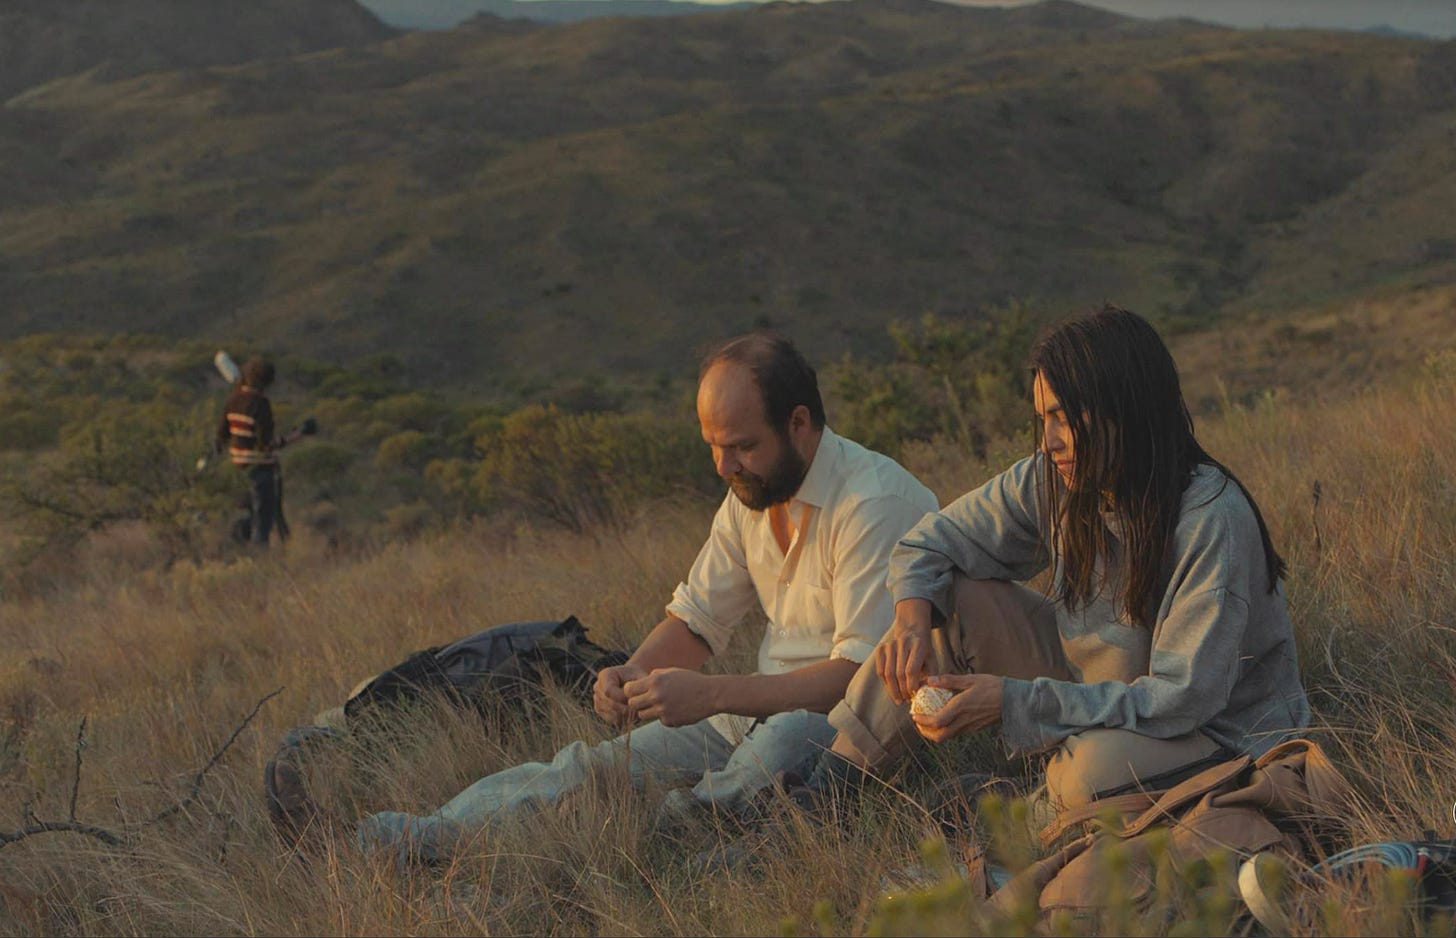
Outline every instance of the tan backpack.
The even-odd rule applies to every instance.
[[[1256,759],[1243,756],[1211,767],[1167,790],[1113,796],[1064,813],[1040,833],[1043,847],[1055,851],[1016,874],[988,897],[989,911],[1010,914],[1034,906],[1043,917],[1063,909],[1075,915],[1105,910],[1110,901],[1145,906],[1155,889],[1157,854],[1165,853],[1174,864],[1187,864],[1221,850],[1239,859],[1267,851],[1303,860],[1317,854],[1321,837],[1331,832],[1354,806],[1354,791],[1316,743],[1300,738],[1280,744]],[[984,855],[972,864],[972,883],[988,893]],[[1108,890],[1107,870],[1118,870],[1118,889]]]

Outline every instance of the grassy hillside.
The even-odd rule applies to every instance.
[[[670,840],[648,833],[657,792],[635,799],[605,779],[601,790],[494,838],[459,865],[404,877],[346,845],[305,863],[275,842],[260,800],[259,775],[283,730],[338,702],[355,681],[409,652],[494,622],[576,614],[608,645],[640,639],[698,549],[714,500],[638,503],[623,524],[577,534],[535,523],[480,523],[346,557],[329,552],[320,536],[305,532],[283,557],[136,570],[138,543],[119,531],[76,558],[69,588],[0,605],[0,805],[0,834],[19,830],[28,819],[76,819],[130,836],[120,848],[69,832],[38,835],[0,847],[0,931],[9,934],[773,934],[785,919],[824,933],[864,934],[877,918],[876,897],[901,882],[930,826],[917,806],[928,779],[906,776],[852,809],[844,826],[787,828],[760,870],[704,874],[690,859],[732,831],[711,825]],[[1361,791],[1366,805],[1350,822],[1349,841],[1414,837],[1427,827],[1449,833],[1456,679],[1451,610],[1456,604],[1456,507],[1448,468],[1456,459],[1448,412],[1456,393],[1456,363],[1448,334],[1358,391],[1351,379],[1266,394],[1199,420],[1205,444],[1255,492],[1292,572],[1286,588],[1321,740]],[[361,754],[361,769],[323,773],[322,795],[347,816],[388,806],[427,809],[490,769],[548,755],[567,740],[605,738],[604,727],[559,696],[535,721],[489,733],[455,715],[426,713],[402,741]],[[1331,891],[1329,906],[1308,934],[1391,934],[1413,932],[1404,912]],[[976,484],[1009,459],[944,458],[925,449],[911,462],[944,500]],[[197,774],[264,694],[283,688],[203,779],[198,797],[186,800]],[[1341,375],[1340,330],[1298,355],[1312,374]],[[1387,321],[1418,327],[1418,302],[1386,307]],[[967,934],[968,920],[953,910],[921,924]],[[755,638],[747,627],[727,664],[749,662]],[[983,750],[970,745],[945,754],[936,775]],[[1200,343],[1178,357],[1195,372],[1207,349]],[[1168,933],[1166,921],[1134,919],[1140,933]],[[186,810],[153,824],[148,819],[185,799]],[[83,715],[87,746],[75,745]]]
[[[1146,24],[1061,1],[1014,9],[967,9],[915,0],[773,6],[668,20],[602,20],[556,27],[497,21],[268,63],[105,80],[95,75],[56,81],[0,109],[0,231],[0,282],[8,293],[0,333],[138,331],[252,344],[342,364],[388,348],[414,381],[498,391],[598,374],[650,383],[692,370],[685,348],[762,323],[789,327],[818,358],[875,351],[889,319],[973,311],[1017,297],[1054,310],[1111,298],[1169,322],[1201,322],[1234,310],[1272,317],[1291,307],[1403,284],[1449,283],[1453,273],[1449,129],[1456,118],[1456,52],[1450,44],[1325,33],[1245,33],[1186,24]]]
[[[743,7],[748,3],[725,4],[688,2],[680,0],[553,0],[439,0],[424,7],[406,0],[365,0],[360,4],[389,24],[411,29],[444,29],[456,26],[479,14],[511,19],[527,19],[543,22],[568,22],[607,16],[671,16],[723,10],[734,6]]]
[[[8,0],[0,9],[0,102],[23,90],[65,76],[94,70],[94,78],[114,80],[152,71],[210,67],[264,59],[276,59],[318,50],[377,42],[393,33],[353,0],[230,0],[226,4],[199,0],[129,0],[124,4],[101,0]]]
[[[518,388],[490,402],[470,393],[417,387],[399,357],[385,353],[342,366],[284,354],[272,397],[281,427],[315,416],[323,431],[285,453],[289,519],[295,529],[319,535],[336,553],[350,553],[478,517],[553,525],[580,532],[623,522],[643,498],[717,491],[692,419],[693,379],[607,380],[578,375]],[[196,469],[198,455],[208,452],[226,386],[211,366],[212,347],[197,340],[53,333],[0,341],[0,594],[39,595],[71,588],[78,557],[98,544],[122,544],[133,568],[231,558],[240,549],[227,538],[243,482],[224,459]],[[967,317],[930,317],[893,323],[869,355],[817,362],[835,429],[934,475],[1027,432],[1023,356],[1047,311],[1014,305]],[[1393,287],[1353,302],[1310,305],[1269,321],[1249,319],[1176,337],[1174,346],[1187,369],[1185,391],[1198,417],[1272,397],[1326,398],[1384,382],[1456,344],[1450,325],[1456,287]]]

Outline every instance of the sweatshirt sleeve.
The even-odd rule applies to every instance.
[[[1095,727],[1120,728],[1161,740],[1197,731],[1225,709],[1239,674],[1240,655],[1249,618],[1249,596],[1262,582],[1262,544],[1246,502],[1229,494],[1184,517],[1175,533],[1173,568],[1154,624],[1148,673],[1128,683],[1109,681],[1085,684],[1041,678],[1032,681],[1004,680],[1001,735],[1013,754],[1045,749],[1078,732]]]
[[[930,600],[943,617],[951,612],[950,591],[954,572],[958,570],[973,579],[1027,580],[1047,567],[1048,556],[1040,534],[1039,482],[1041,457],[1037,455],[1023,459],[999,475],[940,510],[926,515],[898,543],[890,559],[889,582],[894,602],[916,597]]]

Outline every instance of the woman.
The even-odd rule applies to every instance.
[[[1298,674],[1295,642],[1279,585],[1284,569],[1256,504],[1238,480],[1197,443],[1171,355],[1151,325],[1133,313],[1111,306],[1059,325],[1032,351],[1033,401],[1041,432],[1039,450],[941,511],[927,516],[900,541],[891,559],[890,585],[896,604],[895,622],[830,718],[838,731],[833,751],[860,767],[877,769],[904,751],[912,727],[934,743],[996,724],[1014,755],[1049,751],[1048,796],[1065,809],[1136,786],[1160,787],[1238,752],[1260,753],[1308,724],[1308,705]],[[942,709],[911,717],[903,705],[924,683],[956,692]],[[1051,568],[1046,595],[1018,584]],[[826,758],[818,780],[844,772]]]

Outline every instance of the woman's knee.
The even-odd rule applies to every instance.
[[[1081,806],[1099,798],[1140,786],[1163,787],[1158,779],[1222,753],[1220,746],[1199,732],[1169,739],[1159,739],[1123,729],[1093,728],[1065,739],[1048,762],[1046,773],[1048,797],[1064,810]]]

